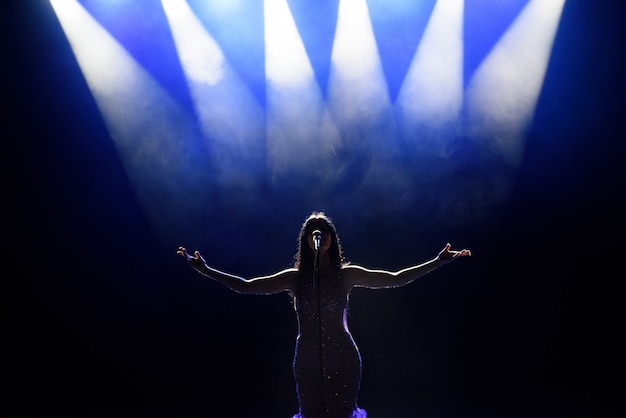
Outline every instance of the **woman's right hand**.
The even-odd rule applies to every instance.
[[[206,265],[205,260],[198,251],[195,251],[193,255],[188,253],[185,247],[180,246],[178,249],[177,254],[181,255],[190,265],[196,269],[200,270]]]

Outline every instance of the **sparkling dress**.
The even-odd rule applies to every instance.
[[[346,320],[349,294],[344,285],[340,271],[321,275],[319,279],[319,290],[321,317],[317,312],[317,305],[313,273],[308,278],[301,273],[295,295],[295,305],[299,329],[294,357],[293,368],[300,410],[293,418],[366,418],[366,411],[357,406],[357,401],[361,376],[361,359],[359,351],[348,329]]]

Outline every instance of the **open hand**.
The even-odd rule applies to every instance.
[[[197,250],[192,255],[188,253],[185,247],[180,246],[177,251],[177,254],[182,256],[191,266],[197,269],[205,265],[205,260]]]
[[[450,261],[458,257],[471,256],[471,250],[465,249],[459,251],[451,250],[451,244],[447,243],[445,247],[440,252],[438,255],[438,259],[445,262]]]

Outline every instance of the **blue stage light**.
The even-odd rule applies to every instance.
[[[236,197],[237,208],[257,207],[263,193],[297,196],[303,206],[328,207],[333,204],[366,206],[378,213],[394,213],[417,205],[453,211],[451,201],[465,200],[464,220],[481,217],[505,198],[524,151],[525,135],[541,90],[564,0],[513,0],[497,4],[497,13],[481,13],[481,25],[476,25],[477,8],[487,8],[487,0],[443,0],[423,2],[368,0],[333,0],[321,3],[319,9],[291,0],[259,0],[244,2],[165,0],[151,3],[55,0],[51,1],[128,172],[144,202],[177,201],[173,183],[183,184],[190,190],[209,190]],[[443,188],[440,183],[461,171],[465,175]],[[160,218],[173,215],[155,204]],[[214,196],[207,195],[197,205],[205,207]]]

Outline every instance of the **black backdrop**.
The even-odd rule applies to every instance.
[[[173,252],[156,241],[78,69],[48,2],[43,1],[3,2],[2,47],[3,154],[5,173],[3,277],[8,335],[2,341],[12,349],[5,356],[5,407],[14,406],[12,416],[290,416],[297,408],[290,367],[296,326],[287,295],[261,297],[237,295],[194,274]],[[525,157],[512,195],[498,219],[443,230],[419,261],[434,254],[445,239],[472,249],[475,256],[446,267],[413,287],[380,292],[354,291],[351,303],[351,327],[365,360],[360,404],[374,417],[414,417],[621,416],[624,382],[624,205],[625,84],[623,7],[619,1],[571,1],[566,3],[568,47],[560,49],[547,77],[553,81],[563,78],[557,94],[541,102],[537,124],[568,126],[566,140],[531,130]],[[367,260],[371,251],[347,231],[343,234],[345,251]],[[285,266],[265,265],[261,255],[240,273],[260,274]],[[294,244],[299,223],[284,225],[278,217],[264,220],[293,231]],[[391,267],[402,262],[390,255],[376,267]],[[311,208],[304,208],[296,217],[301,221]],[[571,59],[558,62],[559,52]],[[284,265],[290,262],[289,246]]]

